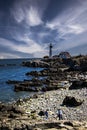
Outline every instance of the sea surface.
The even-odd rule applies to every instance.
[[[5,82],[9,80],[14,80],[23,81],[24,79],[27,80],[31,79],[33,77],[29,76],[26,76],[25,73],[28,72],[35,70],[39,71],[42,69],[40,68],[34,68],[24,67],[21,65],[23,61],[28,61],[31,59],[0,59],[0,102],[11,102],[16,100],[20,98],[23,98],[29,96],[33,94],[32,92],[14,92],[14,85],[10,85]]]

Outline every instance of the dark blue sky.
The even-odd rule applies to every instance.
[[[37,57],[43,57],[44,55],[48,55],[48,47],[50,42],[54,44],[53,50],[53,54],[57,54],[61,52],[62,51],[68,51],[72,54],[76,55],[80,53],[83,54],[87,54],[87,4],[87,0],[0,0],[0,58],[16,58]]]

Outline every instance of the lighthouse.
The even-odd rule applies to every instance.
[[[53,48],[52,43],[50,43],[49,48],[49,57],[53,56],[52,55],[52,46]]]

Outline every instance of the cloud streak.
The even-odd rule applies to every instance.
[[[27,24],[29,26],[35,26],[39,25],[43,23],[42,18],[44,11],[47,5],[49,0],[46,1],[46,0],[44,2],[41,0],[31,0],[33,1],[29,0],[25,0],[27,1],[23,0],[15,3],[13,9],[12,7],[11,12],[13,16],[16,21],[16,22],[21,23],[21,22],[25,22],[25,24]],[[42,5],[41,3],[42,1]]]
[[[56,46],[57,46],[59,51],[64,50],[71,49],[72,47],[76,47],[80,45],[83,45],[87,43],[87,36],[86,38],[87,28],[87,2],[85,3],[81,1],[80,0],[80,4],[78,6],[74,7],[71,8],[71,7],[66,10],[59,15],[51,21],[46,23],[46,27],[51,29],[52,30],[57,30],[57,37],[55,37],[56,42],[57,42]]]
[[[9,57],[13,58],[17,57],[15,58],[21,58],[20,53],[23,57],[23,53],[24,55],[25,53],[27,58],[30,54],[30,57],[32,55],[34,57],[38,57],[36,56],[42,57],[43,55],[44,52],[45,54],[45,48],[42,46],[41,46],[34,41],[30,39],[27,37],[21,38],[20,36],[20,41],[23,42],[27,43],[25,44],[15,44],[15,42],[11,41],[6,39],[0,38],[0,43],[1,49],[0,50],[1,54],[6,54],[2,57],[6,58],[8,57],[3,57],[7,54],[6,53],[12,56]],[[14,55],[14,52],[18,53]],[[3,51],[1,50],[6,49]],[[5,44],[2,44],[3,43]]]

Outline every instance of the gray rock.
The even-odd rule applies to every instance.
[[[74,107],[78,106],[82,104],[84,100],[79,99],[71,96],[66,96],[63,101],[63,105]]]

